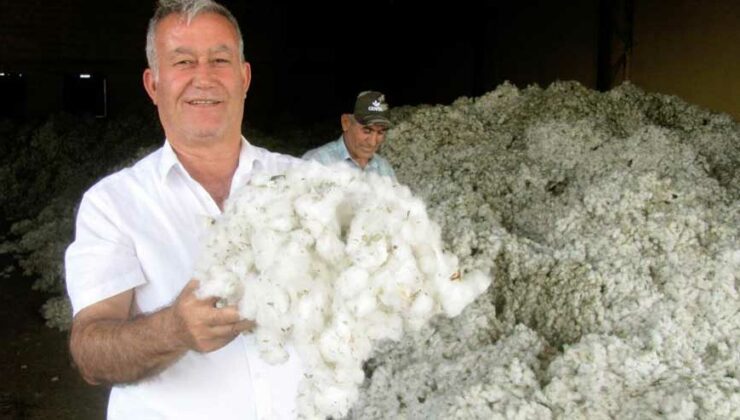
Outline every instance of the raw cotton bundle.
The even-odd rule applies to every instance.
[[[412,195],[409,189],[385,177],[360,172],[342,164],[327,167],[315,162],[306,162],[295,166],[282,176],[257,174],[243,190],[228,202],[223,216],[216,222],[198,266],[196,277],[201,280],[200,296],[218,296],[229,304],[237,304],[242,317],[257,321],[255,333],[262,358],[273,364],[284,362],[288,356],[284,346],[289,342],[296,346],[307,374],[299,389],[298,414],[308,418],[345,415],[358,397],[358,387],[364,381],[363,362],[369,358],[375,342],[386,339],[399,340],[406,330],[418,331],[436,314],[457,315],[490,285],[491,277],[479,270],[463,274],[458,270],[458,258],[443,250],[439,227],[428,218],[424,203]]]

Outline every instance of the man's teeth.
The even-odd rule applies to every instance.
[[[220,101],[214,100],[192,100],[188,102],[191,104],[197,105],[208,104],[215,104],[219,102]]]

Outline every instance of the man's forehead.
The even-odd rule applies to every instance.
[[[237,51],[239,43],[238,34],[230,21],[224,17],[215,13],[204,12],[188,22],[185,15],[177,14],[170,14],[160,22],[155,33],[155,42],[159,45],[158,49],[167,54],[191,54],[204,51],[210,54],[223,53],[232,53]]]
[[[225,31],[231,34],[235,42],[238,37],[237,31],[233,24],[226,17],[214,12],[203,12],[191,17],[185,14],[173,13],[165,17],[158,23],[155,34],[159,36],[164,35],[184,35],[189,33],[194,30],[201,32],[214,32]]]

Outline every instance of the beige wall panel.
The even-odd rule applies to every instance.
[[[631,77],[633,82],[646,90],[676,95],[687,101],[713,110],[730,114],[735,120],[740,121],[740,0],[709,0],[705,1],[689,0],[637,0],[635,4],[635,43],[632,62]]]

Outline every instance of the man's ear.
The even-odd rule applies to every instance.
[[[143,74],[143,81],[144,87],[147,93],[155,105],[157,105],[156,93],[157,87],[156,78],[153,71],[149,68],[146,68]]]
[[[251,81],[251,67],[250,63],[245,61],[243,64],[243,69],[242,69],[244,80],[244,97],[246,98],[247,94]]]
[[[344,132],[345,132],[350,128],[351,124],[351,116],[352,115],[344,113],[346,114],[342,114],[341,118],[340,119],[343,133]]]

